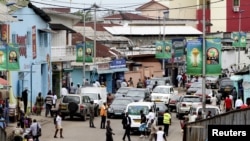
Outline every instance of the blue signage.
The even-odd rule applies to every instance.
[[[110,62],[110,69],[122,68],[126,68],[126,60],[124,59],[115,59],[117,60],[112,60],[114,61]]]

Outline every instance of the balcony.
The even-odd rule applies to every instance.
[[[54,62],[70,61],[72,61],[76,60],[76,47],[74,46],[52,46],[51,51],[51,61]]]

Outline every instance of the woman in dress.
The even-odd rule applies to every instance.
[[[41,115],[41,113],[44,101],[42,95],[41,97],[41,92],[39,92],[37,97],[36,98],[36,104],[35,102],[36,109],[36,113],[37,115]]]

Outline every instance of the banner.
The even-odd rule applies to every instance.
[[[233,42],[232,46],[236,47],[240,47],[245,48],[247,43],[246,40],[246,33],[244,32],[233,32],[232,34],[233,38],[232,36],[233,40]]]
[[[185,54],[184,53],[186,46],[186,42],[185,38],[178,38],[176,39],[172,39],[172,47],[174,50],[174,57],[181,57]]]
[[[76,47],[76,62],[83,62],[83,60],[84,56],[83,56],[85,53],[85,62],[93,62],[94,44],[93,42],[85,42],[85,44],[77,44]]]
[[[168,40],[164,41],[157,41],[155,42],[156,48],[156,52],[155,57],[159,59],[168,59],[172,57],[171,54],[172,42],[171,40]]]
[[[9,70],[7,71],[19,70],[19,49],[17,44],[11,44],[4,46],[0,46],[0,70]]]
[[[36,26],[33,26],[32,29],[32,53],[33,59],[36,59],[37,55],[37,51],[36,40]]]
[[[211,75],[220,75],[221,73],[221,47],[222,49],[221,44],[221,39],[217,38],[213,38],[215,39],[206,39],[206,46],[205,44],[206,48],[206,74]]]
[[[202,73],[202,68],[203,64],[202,57],[202,39],[195,39],[197,40],[193,40],[187,41],[187,71],[186,73],[190,75],[201,75]]]

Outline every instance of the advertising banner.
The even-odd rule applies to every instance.
[[[37,52],[36,39],[36,26],[33,26],[32,29],[32,54],[34,60],[37,56]]]
[[[186,42],[185,38],[178,38],[176,39],[172,39],[172,47],[174,51],[174,57],[181,57],[185,54],[184,53],[186,46]]]
[[[10,71],[19,70],[20,66],[19,65],[19,48],[17,44],[11,44],[4,46],[0,46],[0,70],[8,70]]]
[[[196,39],[192,40],[189,40],[187,43],[187,71],[186,73],[190,75],[201,75],[202,73],[202,68],[203,64],[202,57],[202,39]]]
[[[165,41],[157,41],[155,42],[156,48],[156,52],[155,57],[158,59],[168,59],[172,57],[171,54],[172,45],[172,41],[171,40],[167,40]]]
[[[76,47],[76,62],[83,62],[83,60],[84,56],[82,55],[85,55],[85,62],[93,62],[94,45],[93,42],[85,42],[85,44],[77,44]]]
[[[76,62],[83,62],[84,46],[84,44],[77,44],[76,47]]]
[[[213,38],[215,39],[206,39],[206,46],[205,44],[206,48],[206,74],[211,75],[209,74],[214,75],[220,75],[221,73],[221,39],[217,38]]]
[[[238,47],[245,48],[247,43],[246,40],[246,33],[244,32],[233,32],[232,35],[233,40],[233,44],[231,44],[235,47]]]

